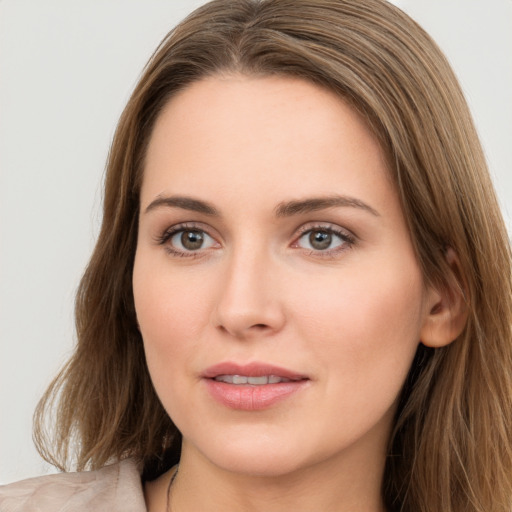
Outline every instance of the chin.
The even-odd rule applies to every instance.
[[[249,476],[268,477],[276,477],[288,475],[302,468],[308,462],[299,455],[304,455],[304,451],[298,448],[301,443],[287,443],[282,440],[276,440],[262,435],[257,438],[250,436],[245,439],[227,441],[224,439],[220,442],[209,442],[205,449],[201,445],[194,448],[200,451],[205,458],[212,464],[228,472]]]

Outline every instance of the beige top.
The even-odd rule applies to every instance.
[[[96,471],[73,473],[64,473],[33,478],[0,487],[0,512],[142,512],[146,512],[145,502],[139,469],[133,460],[128,459],[119,463],[107,466]]]

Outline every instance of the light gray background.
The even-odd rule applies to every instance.
[[[0,484],[50,471],[37,455],[31,441],[31,417],[35,404],[53,376],[72,351],[73,342],[73,296],[93,245],[100,219],[101,187],[104,165],[116,122],[145,62],[167,31],[203,0],[0,0],[0,411]],[[447,54],[461,80],[479,129],[510,232],[512,228],[512,0],[395,0],[398,5],[420,22],[434,37]]]

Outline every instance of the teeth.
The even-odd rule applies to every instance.
[[[248,377],[248,383],[252,385],[264,385],[269,383],[269,378],[266,376],[263,376],[259,377]]]
[[[252,376],[234,375],[218,375],[214,380],[231,384],[240,385],[248,384],[258,386],[260,385],[273,384],[284,382],[290,382],[290,379],[273,375],[265,376],[260,376],[256,377]]]

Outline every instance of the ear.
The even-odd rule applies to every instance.
[[[451,278],[447,280],[447,284],[441,289],[428,288],[426,300],[426,314],[421,332],[421,342],[428,347],[437,348],[448,345],[460,335],[466,325],[468,314],[468,308],[464,293],[465,282],[462,275],[458,258],[453,248],[448,248],[445,253],[446,260],[452,272]]]

